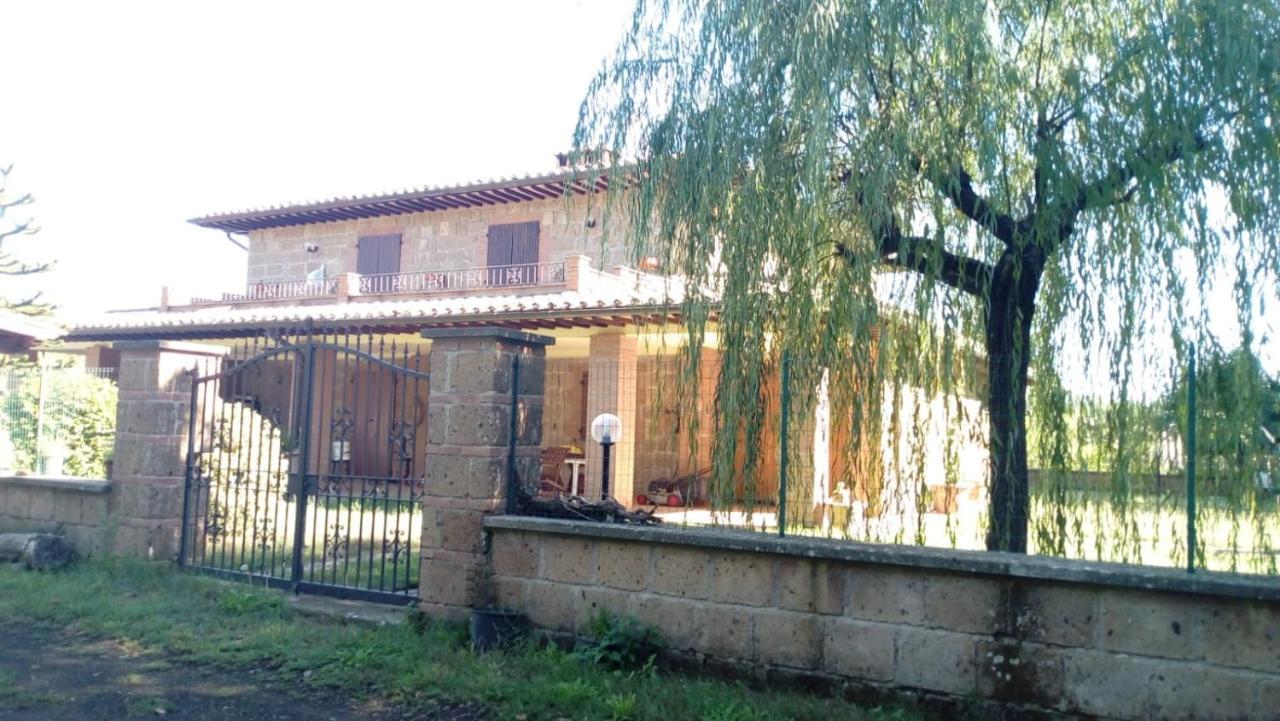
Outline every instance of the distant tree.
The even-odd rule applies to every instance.
[[[31,215],[21,212],[34,203],[34,198],[29,192],[11,198],[7,188],[12,165],[0,168],[0,276],[27,276],[45,272],[52,267],[51,263],[24,261],[22,256],[11,251],[11,243],[35,235],[40,230]],[[52,312],[51,306],[40,301],[42,293],[37,292],[29,296],[12,297],[5,286],[0,286],[0,309],[30,315],[46,315]]]
[[[1200,480],[1219,490],[1245,489],[1259,484],[1259,472],[1271,475],[1274,483],[1280,484],[1275,475],[1280,468],[1280,380],[1267,374],[1257,356],[1244,347],[1227,352],[1215,351],[1200,359],[1197,371],[1197,467]],[[1170,416],[1177,419],[1178,427],[1185,429],[1187,408],[1186,378],[1182,378],[1165,401]]]
[[[1030,364],[1052,369],[1065,350],[1077,356],[1098,349],[1122,398],[1132,386],[1136,338],[1155,333],[1181,351],[1183,333],[1205,333],[1204,317],[1186,318],[1188,274],[1203,291],[1223,266],[1233,271],[1242,320],[1250,321],[1259,295],[1280,277],[1280,42],[1280,7],[1275,0],[1100,0],[1096,2],[929,0],[639,0],[632,27],[582,106],[578,149],[604,148],[628,160],[635,191],[625,196],[638,257],[655,256],[690,280],[684,311],[697,352],[704,322],[715,302],[722,350],[718,411],[732,460],[737,436],[759,445],[759,377],[769,355],[782,346],[825,367],[848,389],[873,389],[887,372],[897,384],[953,391],[961,381],[949,371],[954,355],[975,339],[984,351],[991,468],[988,548],[1024,552],[1028,541],[1027,389]],[[876,340],[886,307],[909,310],[930,321],[942,338],[927,352],[916,338]],[[877,403],[853,404],[853,414],[881,414]]]

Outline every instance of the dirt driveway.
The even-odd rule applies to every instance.
[[[126,643],[88,638],[47,626],[22,626],[0,623],[0,719],[7,721],[102,721],[122,719],[198,719],[202,721],[317,721],[429,719],[480,719],[475,709],[441,708],[427,715],[407,715],[396,710],[355,704],[312,689],[289,690],[266,678],[267,672],[222,669],[191,665]]]

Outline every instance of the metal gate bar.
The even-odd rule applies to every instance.
[[[269,333],[239,342],[217,373],[193,377],[180,563],[197,570],[300,591],[403,604],[417,596],[428,380],[420,344],[415,336],[387,337],[356,329],[316,329],[309,324],[303,331]]]

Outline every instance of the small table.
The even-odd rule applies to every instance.
[[[579,495],[578,486],[580,475],[585,481],[585,472],[586,458],[581,457],[568,457],[564,461],[571,466],[570,494],[575,496]]]

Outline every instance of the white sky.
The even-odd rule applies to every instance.
[[[154,306],[162,285],[203,293],[234,289],[244,281],[244,255],[219,232],[189,225],[185,219],[215,212],[444,183],[549,169],[555,153],[568,148],[580,101],[595,71],[621,38],[633,6],[632,0],[475,0],[444,2],[28,2],[0,0],[0,165],[13,164],[10,193],[33,192],[40,234],[9,247],[31,258],[57,259],[57,268],[37,281],[68,316],[108,308]]]

